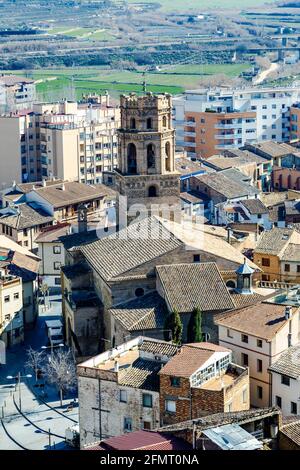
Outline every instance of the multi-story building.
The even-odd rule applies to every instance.
[[[3,270],[0,271],[0,338],[5,344],[7,348],[22,341],[24,332],[23,325],[23,320],[22,309],[23,305],[22,286],[22,280],[20,277],[8,274]]]
[[[13,112],[17,110],[23,109],[27,109],[32,106],[35,99],[35,84],[34,80],[18,76],[12,75],[0,75],[0,113],[9,112]]]
[[[234,362],[240,365],[249,367],[250,375],[250,404],[257,407],[270,406],[272,386],[268,368],[278,360],[281,354],[289,347],[299,342],[299,306],[294,302],[280,295],[275,297],[273,302],[268,301],[222,314],[216,322],[219,327],[219,344],[232,350]]]
[[[23,110],[0,116],[0,137],[6,152],[6,158],[0,163],[1,187],[9,187],[13,181],[22,182],[39,181],[45,178],[57,177],[61,179],[93,184],[102,182],[102,172],[112,170],[117,166],[117,139],[115,131],[119,126],[119,109],[109,104],[109,95],[87,97],[80,103],[64,101],[57,103],[34,104],[30,110]]]
[[[291,108],[298,103],[300,96],[300,88],[290,87],[285,88],[233,89],[208,90],[204,89],[186,91],[183,96],[174,99],[175,117],[175,125],[177,132],[177,145],[184,148],[190,156],[198,158],[207,158],[213,155],[235,147],[242,147],[246,142],[265,141],[263,140],[289,141],[292,135],[290,127],[291,116],[296,115]]]

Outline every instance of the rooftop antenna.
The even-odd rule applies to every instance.
[[[145,76],[145,70],[142,74],[143,78],[142,87],[143,85],[143,92],[146,93],[147,91],[147,86]]]

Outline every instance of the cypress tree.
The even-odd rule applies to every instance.
[[[191,315],[188,327],[188,341],[192,343],[195,342],[200,342],[203,340],[202,325],[202,316],[201,311],[198,307],[193,310],[193,311]]]
[[[165,330],[170,330],[171,330],[173,343],[177,344],[181,344],[182,335],[183,331],[183,327],[181,319],[179,314],[177,310],[176,309],[172,311],[172,312],[167,318],[165,324]],[[170,332],[166,331],[164,335],[165,339],[169,339],[168,337],[169,333]]]

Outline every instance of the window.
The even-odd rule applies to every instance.
[[[180,387],[180,378],[178,377],[170,377],[170,385],[173,387]]]
[[[147,118],[147,129],[152,129],[152,118]]]
[[[120,390],[119,401],[125,403],[127,403],[127,391],[125,390]]]
[[[300,265],[297,265],[297,273],[300,273]]]
[[[227,411],[228,412],[232,412],[232,402],[230,402],[229,404],[228,402]]]
[[[243,334],[241,336],[241,341],[245,343],[248,343],[248,336]]]
[[[53,253],[56,254],[61,254],[61,247],[59,246],[53,246]]]
[[[248,396],[247,389],[244,389],[242,393],[242,400],[243,404],[247,403]]]
[[[241,358],[242,358],[242,362],[243,366],[248,366],[248,354],[242,353]]]
[[[272,109],[276,109],[277,105],[276,107],[276,104],[272,104]]]
[[[297,414],[297,404],[295,402],[291,402],[291,414]]]
[[[176,401],[174,400],[166,400],[165,403],[165,410],[170,413],[176,413]]]
[[[262,108],[263,109],[267,109],[267,105],[263,105]]]
[[[232,333],[231,335],[231,330],[229,329],[227,329],[227,337],[232,338],[233,338]]]
[[[277,405],[280,409],[282,406],[282,398],[279,396],[275,396],[275,401],[276,407]]]
[[[200,261],[200,254],[196,254],[194,255],[193,256],[193,262],[195,263],[199,263]]]
[[[125,416],[124,421],[124,431],[128,431],[128,432],[132,431],[132,419],[130,418],[126,418]]]
[[[137,288],[135,291],[135,295],[136,297],[140,297],[144,295],[144,289],[142,288]]]
[[[285,264],[284,270],[286,271],[284,272],[290,272],[290,264]]]
[[[270,259],[268,258],[262,258],[262,266],[269,267],[270,267]]]
[[[257,372],[262,372],[262,361],[261,359],[257,359]]]
[[[290,379],[289,377],[285,375],[281,375],[281,384],[283,384],[287,386],[290,386]]]
[[[14,293],[14,298],[15,300],[19,299],[19,293]]]
[[[257,347],[262,348],[262,346],[263,344],[261,339],[257,339]]]
[[[4,303],[6,303],[10,302],[10,296],[8,295],[4,297]]]
[[[142,399],[143,407],[152,408],[153,404],[152,395],[147,393],[143,393]]]
[[[143,421],[143,429],[146,430],[151,430],[151,422],[147,421]]]
[[[57,278],[56,276],[55,281],[55,285],[61,285],[61,278],[59,277]]]
[[[263,397],[263,388],[261,386],[257,386],[257,397],[260,399],[264,398]]]
[[[59,262],[55,262],[53,263],[54,269],[55,270],[60,270],[61,266],[61,263]]]

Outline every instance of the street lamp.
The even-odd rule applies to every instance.
[[[50,349],[51,349],[51,357],[53,353],[53,348],[62,347],[66,346],[62,343],[61,343],[57,345],[52,345],[52,344],[49,346],[41,346],[41,349],[45,350]]]
[[[21,378],[32,378],[32,376],[31,374],[21,375],[20,371],[17,376],[7,376],[7,379],[10,380],[16,380],[16,387],[18,382],[19,394],[19,408],[21,412],[21,405],[22,407],[21,398]],[[14,389],[16,390],[16,388]]]

